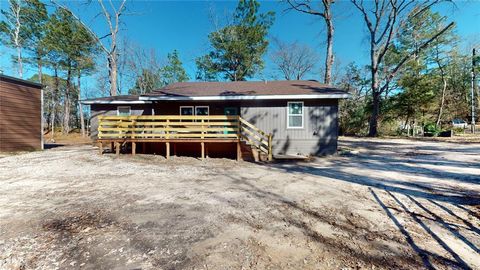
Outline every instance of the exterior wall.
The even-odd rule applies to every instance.
[[[240,115],[245,119],[264,131],[273,134],[273,150],[275,155],[282,154],[321,155],[334,154],[337,149],[338,125],[338,100],[334,99],[325,99],[323,100],[303,100],[304,104],[304,127],[301,129],[287,129],[287,100],[264,100],[233,102],[212,101],[208,102],[190,101],[172,101],[149,104],[144,104],[130,105],[132,115],[151,115],[153,110],[153,114],[158,115],[179,115],[179,110],[180,106],[209,106],[209,115],[223,115],[225,107],[237,107]],[[122,105],[97,105],[91,107],[92,118],[91,119],[91,130],[92,138],[96,139],[97,133],[98,122],[97,115],[117,115],[117,106],[124,106]]]
[[[337,149],[338,127],[338,100],[334,99],[326,99],[322,100],[304,100],[304,127],[301,129],[287,129],[287,100],[268,100],[246,102],[242,102],[241,116],[246,120],[268,133],[273,133],[273,149],[274,155],[282,154],[320,155],[334,154]]]
[[[151,104],[124,104],[126,105],[118,104],[113,105],[107,104],[91,104],[90,131],[90,137],[95,140],[98,134],[98,116],[102,115],[115,116],[117,115],[117,106],[130,106],[132,115],[152,115],[152,108]]]
[[[0,80],[0,151],[5,151],[10,152],[14,151],[37,150],[43,148],[42,135],[42,92],[40,87],[34,87],[22,82],[2,78]]]

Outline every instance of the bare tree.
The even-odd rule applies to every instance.
[[[98,35],[89,27],[76,15],[69,9],[67,7],[56,2],[56,0],[50,0],[59,7],[68,11],[91,33],[98,43],[101,49],[106,55],[109,74],[110,92],[110,96],[116,96],[118,91],[118,67],[120,54],[118,49],[119,33],[121,23],[120,18],[124,13],[126,9],[126,0],[119,1],[118,7],[114,6],[118,1],[108,0],[109,9],[102,0],[97,0],[102,9],[101,13],[107,22],[109,30],[108,34],[101,36]],[[109,42],[104,42],[102,41],[108,37],[109,37]]]
[[[134,94],[143,94],[155,90],[152,88],[160,87],[160,74],[161,64],[154,49],[146,50],[137,45],[130,43],[131,44],[125,43],[125,49],[129,52],[125,56],[125,63],[128,75],[133,81],[134,88],[132,88]]]
[[[306,45],[301,45],[296,42],[290,43],[285,43],[275,39],[274,40],[276,47],[275,51],[272,53],[271,58],[283,75],[286,80],[300,80],[314,68],[318,58],[314,51]]]
[[[0,24],[0,31],[7,35],[8,39],[6,42],[10,45],[15,48],[16,52],[17,71],[20,78],[23,78],[23,70],[22,49],[24,46],[24,40],[22,36],[22,13],[23,5],[22,0],[10,0],[9,10],[5,11],[1,10],[6,20]]]
[[[320,9],[315,9],[311,7],[311,0],[287,0],[287,2],[290,6],[293,9],[300,12],[317,16],[321,17],[324,21],[326,26],[327,32],[327,43],[325,63],[325,67],[324,84],[331,84],[331,78],[332,68],[334,61],[333,46],[334,28],[331,7],[335,0],[322,0]]]
[[[436,4],[444,0],[427,1],[409,0],[379,0],[373,1],[351,0],[353,4],[360,12],[368,29],[370,48],[370,74],[371,78],[372,108],[371,116],[369,122],[369,136],[377,136],[378,132],[378,123],[380,112],[380,106],[382,94],[388,89],[392,80],[407,61],[429,46],[434,41],[455,24],[453,22],[436,32],[432,34],[431,38],[427,40],[416,48],[414,53],[408,54],[402,57],[393,68],[388,69],[384,63],[386,54],[391,47],[395,36],[405,25],[408,18],[418,16]]]

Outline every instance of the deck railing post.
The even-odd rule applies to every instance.
[[[268,136],[268,160],[271,161],[273,160],[272,145],[272,137],[273,137],[271,133],[269,133]]]

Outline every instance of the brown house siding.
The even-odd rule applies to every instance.
[[[0,79],[0,151],[7,152],[13,151],[32,150],[42,149],[42,125],[41,121],[42,105],[42,93],[39,85],[38,86],[17,80],[6,78],[2,76]]]

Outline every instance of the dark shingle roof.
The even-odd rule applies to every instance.
[[[175,83],[154,91],[148,94],[142,95],[146,97],[157,96],[181,96],[190,97],[213,96],[227,96],[246,95],[250,96],[259,95],[294,95],[331,94],[346,94],[346,92],[340,89],[314,81],[308,81],[248,81],[226,82],[185,82]]]

